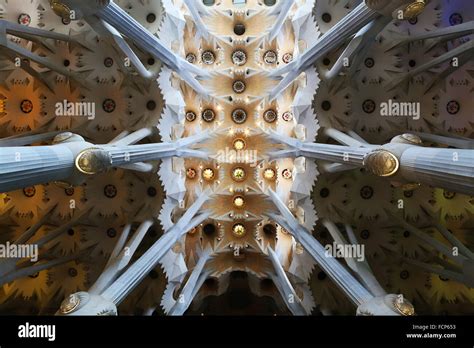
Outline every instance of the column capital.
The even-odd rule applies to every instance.
[[[398,170],[400,165],[399,160],[393,153],[387,150],[383,149],[376,149],[365,156],[363,160],[363,166],[373,174],[379,176],[386,177],[391,176],[396,174]]]
[[[426,6],[427,0],[365,0],[365,5],[370,8],[385,16],[392,16],[395,18],[402,19],[410,19],[420,15]],[[400,13],[404,16],[400,17]]]
[[[60,308],[56,314],[60,316],[79,316],[83,315],[112,316],[117,316],[117,309],[115,304],[111,301],[99,295],[93,294],[86,292],[78,292],[68,296],[61,304]]]
[[[375,297],[366,302],[365,302],[358,306],[357,311],[357,316],[391,315],[394,316],[411,316],[415,315],[414,307],[403,295],[387,294],[389,295]]]
[[[103,149],[96,147],[88,148],[80,152],[77,156],[75,160],[75,165],[77,170],[84,174],[89,175],[93,175],[105,171],[109,167],[111,163],[111,159],[109,153]]]
[[[76,20],[80,19],[84,16],[91,15],[108,6],[111,2],[111,0],[49,0],[51,7],[55,14],[61,17],[65,20]]]

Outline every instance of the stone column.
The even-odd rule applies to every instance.
[[[176,316],[183,315],[188,308],[191,304],[195,296],[201,287],[210,272],[205,270],[205,266],[207,262],[210,258],[213,250],[210,248],[204,250],[199,259],[198,263],[196,264],[183,289],[179,296],[178,300],[172,308],[169,313],[169,315]]]
[[[205,220],[210,216],[210,212],[206,212],[200,213],[201,206],[209,199],[208,192],[203,192],[199,197],[171,229],[166,232],[138,259],[117,278],[115,273],[112,277],[113,281],[104,281],[99,276],[99,283],[91,288],[91,292],[79,292],[69,295],[62,303],[57,315],[68,315],[72,316],[87,315],[117,315],[116,306],[122,302],[128,295],[158,263],[163,256],[169,251],[173,244],[187,232]]]
[[[390,294],[379,296],[374,295],[367,289],[336,259],[330,255],[327,255],[325,249],[296,219],[277,194],[270,189],[269,192],[270,197],[281,214],[270,213],[266,214],[274,221],[291,233],[331,279],[356,306],[358,315],[414,315],[414,307],[401,295]]]
[[[1,147],[0,148],[0,192],[6,192],[21,188],[38,184],[56,181],[67,181],[72,184],[76,182],[79,177],[79,173],[75,170],[75,159],[78,153],[87,148],[92,146],[92,144],[85,142],[82,137],[69,133],[65,133],[56,137],[56,145],[46,146]],[[62,142],[60,137],[70,137]]]
[[[400,173],[407,181],[422,183],[436,187],[441,187],[450,190],[463,193],[470,195],[474,195],[474,150],[461,149],[431,148],[412,146],[403,151],[400,157]]]
[[[207,77],[210,75],[205,70],[191,64],[164,45],[159,39],[111,0],[96,0],[92,1],[76,0],[52,0],[52,6],[56,13],[64,18],[70,17],[70,13],[74,13],[74,19],[80,19],[89,20],[92,28],[97,21],[97,17],[107,23],[120,33],[128,38],[138,47],[162,62],[168,67],[179,74],[189,85],[199,93],[206,96],[209,92],[197,81],[193,74]],[[104,27],[108,30],[107,26]]]
[[[279,69],[274,70],[270,75],[276,77],[287,74],[283,79],[270,93],[269,97],[272,101],[304,71],[311,67],[319,59],[323,57],[340,46],[370,22],[381,15],[391,16],[393,12],[399,8],[403,9],[402,13],[408,17],[408,14],[412,15],[413,11],[410,12],[406,10],[406,4],[414,2],[409,0],[366,0],[350,12],[329,30],[302,54],[289,64]]]
[[[168,231],[164,233],[162,237],[157,241],[133,264],[117,279],[104,291],[101,295],[110,300],[115,304],[119,304],[139,283],[157,264],[160,260],[171,248],[177,240],[190,230],[205,220],[210,216],[210,212],[205,212],[198,215],[200,208],[209,198],[208,194],[204,192],[199,197],[172,228]]]
[[[379,16],[377,12],[369,8],[363,3],[349,13],[319,39],[300,56],[287,65],[270,73],[270,75],[276,77],[287,74],[279,84],[273,88],[269,96],[271,100],[277,96],[286,88],[304,71],[310,67],[319,59],[338,47],[371,21]]]
[[[305,316],[311,314],[309,309],[308,312],[302,304],[302,299],[299,298],[290,281],[287,276],[277,255],[274,250],[270,247],[267,248],[269,257],[275,269],[275,273],[272,277],[272,279],[283,300],[293,315]],[[291,295],[294,298],[290,298]]]
[[[277,194],[269,189],[269,194],[272,200],[279,210],[282,215],[278,215],[273,213],[268,213],[269,217],[279,224],[294,236],[296,240],[300,242],[304,248],[324,271],[354,304],[358,306],[374,297],[353,275],[349,273],[347,269],[342,266],[340,262],[331,256],[327,256],[325,248],[302,226],[299,223]]]
[[[175,71],[199,93],[204,94],[209,94],[192,74],[203,76],[209,76],[206,71],[191,64],[164,45],[161,42],[156,36],[152,34],[132,17],[129,15],[116,4],[112,2],[108,5],[97,12],[97,16],[112,26],[122,34],[130,39],[140,48],[161,61],[172,70]]]
[[[365,147],[348,146],[304,142],[298,139],[284,136],[269,132],[269,136],[274,142],[287,145],[288,149],[277,151],[270,154],[272,158],[296,157],[303,156],[308,158],[357,167],[364,167],[371,173],[375,175],[390,178],[393,182],[409,183],[418,183],[446,189],[474,196],[474,149],[456,149],[423,147],[421,139],[417,135],[403,134],[392,139],[390,143],[382,145],[359,144]],[[340,134],[334,133],[341,142],[352,143],[351,137],[344,137]]]
[[[205,133],[177,140],[173,142],[135,145],[95,145],[87,142],[80,136],[69,133],[63,133],[55,137],[53,145],[45,146],[0,147],[0,192],[6,192],[28,186],[56,181],[64,181],[73,185],[79,185],[86,175],[93,175],[113,167],[122,167],[145,161],[154,161],[175,156],[180,157],[195,157],[207,159],[207,154],[201,151],[190,149],[191,145],[207,138],[209,134]]]

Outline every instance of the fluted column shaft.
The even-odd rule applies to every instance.
[[[188,308],[191,304],[195,296],[201,287],[203,283],[207,277],[211,272],[209,271],[205,271],[205,266],[207,262],[210,258],[212,251],[210,248],[204,251],[201,255],[197,264],[196,264],[181,293],[178,300],[170,311],[170,315],[176,316],[183,315]]]
[[[368,301],[374,297],[366,288],[362,286],[360,282],[341,265],[341,263],[334,258],[326,256],[326,249],[312,236],[302,227],[293,228],[287,223],[285,219],[280,216],[270,214],[270,217],[294,235],[296,239],[301,243],[304,248],[324,271],[347,296],[354,304],[358,306]]]
[[[134,43],[151,53],[153,52],[164,64],[175,70],[178,68],[178,57],[166,47],[152,34],[133,18],[124,11],[115,3],[111,2],[110,4],[99,11],[98,16],[105,21],[110,24],[120,32],[127,36],[134,41]]]
[[[102,297],[109,299],[117,305],[123,301],[127,296],[141,281],[158,263],[182,235],[196,226],[208,218],[209,215],[201,215],[192,220],[185,228],[184,230],[173,229],[172,231],[166,233],[156,242],[129,268],[108,288],[102,293]]]
[[[202,151],[190,149],[189,146],[206,138],[207,134],[203,133],[195,136],[180,139],[174,142],[132,145],[95,145],[84,141],[82,137],[75,136],[83,141],[72,141],[46,146],[0,147],[0,192],[6,192],[33,185],[56,181],[65,181],[74,185],[80,184],[86,174],[94,174],[112,167],[118,167],[146,161],[154,161],[175,156],[182,157],[194,157],[207,159],[207,154]],[[89,167],[84,168],[84,158],[88,160]]]
[[[364,167],[374,174],[386,177],[391,177],[393,181],[412,183],[419,183],[467,194],[474,195],[474,150],[466,149],[432,148],[392,140],[392,142],[384,145],[374,145],[366,144],[362,147],[326,144],[304,142],[295,138],[284,137],[270,132],[270,137],[274,142],[286,144],[288,148],[270,154],[271,158],[284,158],[304,156],[304,157],[357,167]],[[384,152],[386,156],[379,156],[379,160],[372,160],[376,155]],[[393,163],[393,168],[388,167],[386,162],[389,158]],[[344,140],[349,143],[348,139]]]
[[[276,274],[272,275],[272,279],[284,302],[293,315],[297,315],[302,316],[311,314],[306,311],[306,310],[302,305],[301,300],[297,295],[282,266],[275,251],[270,247],[267,248],[269,258],[273,264]],[[293,296],[293,299],[290,299],[290,296]]]
[[[294,145],[292,149],[277,151],[271,154],[272,159],[273,158],[297,157],[301,156],[318,160],[329,161],[334,163],[347,164],[362,167],[364,158],[367,154],[373,151],[373,147],[358,147],[326,144],[314,143],[300,143]]]
[[[363,2],[344,17],[323,35],[310,47],[302,54],[300,58],[290,63],[286,66],[276,70],[273,75],[280,75],[295,69],[300,73],[316,62],[320,58],[328,54],[329,52],[338,47],[347,40],[350,36],[354,34],[366,25],[372,20],[379,16],[380,14],[366,6],[364,2]]]
[[[362,3],[343,18],[319,39],[297,59],[285,66],[272,72],[271,75],[275,77],[288,73],[277,86],[275,86],[268,96],[272,100],[275,98],[299,76],[304,71],[312,65],[319,59],[327,54],[337,48],[348,39],[371,21],[379,16],[380,14],[366,6],[365,3]]]
[[[206,193],[202,193],[198,199],[193,204],[185,213],[176,224],[159,239],[133,264],[100,295],[110,300],[117,305],[137,286],[140,282],[158,263],[171,248],[176,241],[187,232],[204,221],[210,216],[210,212],[204,212],[199,215],[197,215],[202,205],[207,201],[209,197]]]
[[[474,150],[458,149],[432,148],[426,148],[414,146],[406,149],[400,156],[400,173],[408,181],[424,183],[436,187],[440,187],[474,196]]]
[[[151,144],[135,145],[111,147],[104,146],[103,150],[107,152],[110,159],[111,166],[119,166],[125,164],[158,160],[163,158],[172,157],[178,154],[179,149],[174,143],[159,143],[157,144]]]
[[[75,168],[75,158],[78,152],[91,145],[85,142],[76,142],[78,143],[60,144],[51,146],[11,147],[0,147],[0,192],[6,192],[25,187],[48,182],[65,180],[74,176]]]
[[[305,249],[324,271],[347,296],[352,302],[358,306],[370,300],[374,297],[338,260],[331,256],[327,256],[325,248],[302,226],[299,223],[278,195],[273,191],[269,189],[269,195],[281,214],[279,215],[269,212],[268,216],[284,228],[294,236],[296,240],[300,242]]]
[[[98,24],[97,18],[103,21],[102,25],[106,30],[111,31],[114,36],[115,31],[129,38],[137,47],[146,52],[180,75],[189,85],[199,93],[203,95],[208,93],[196,79],[193,74],[205,77],[209,77],[207,71],[191,64],[163,44],[158,37],[154,35],[113,1],[95,1],[73,0],[60,0],[72,10],[76,11],[76,18],[83,17],[93,27]],[[133,60],[130,56],[134,54],[122,39],[119,46],[124,52],[128,56]],[[138,69],[143,76],[153,76],[148,73],[143,66],[138,66]],[[109,25],[114,29],[108,28],[105,24]]]
[[[322,160],[330,161],[335,163],[348,164],[359,166],[363,166],[364,157],[374,149],[370,148],[366,148],[347,146],[312,143],[304,143],[301,148],[300,152],[302,156]]]
[[[357,32],[371,21],[380,15],[380,14],[366,6],[363,1],[360,5],[350,12],[327,32],[309,49],[303,53],[301,58],[300,73],[315,63],[315,61],[327,54],[334,49],[335,49],[350,37]]]
[[[209,76],[206,71],[191,64],[162,44],[162,42],[116,4],[112,2],[108,5],[98,11],[97,16],[109,24],[122,34],[126,36],[130,39],[140,48],[161,61],[172,70],[176,72],[199,93],[206,94],[207,92],[198,81],[194,78],[193,74],[201,76]]]

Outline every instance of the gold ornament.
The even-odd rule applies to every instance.
[[[270,180],[274,180],[276,175],[275,170],[271,168],[266,168],[263,174],[265,179]]]
[[[414,134],[408,133],[404,133],[404,134],[394,137],[391,141],[391,143],[399,143],[406,144],[421,145],[422,143],[422,141],[420,137]]]
[[[60,306],[60,312],[63,314],[68,314],[72,312],[79,306],[80,302],[80,297],[75,294],[71,294],[65,299],[63,301]]]
[[[107,170],[107,163],[110,163],[107,152],[97,148],[90,148],[84,150],[80,152],[76,158],[75,163],[76,167],[81,173],[89,175],[93,175],[100,172]]]
[[[214,177],[215,176],[214,171],[214,170],[210,168],[205,168],[202,173],[202,177],[207,181],[211,181]]]
[[[236,196],[235,198],[234,196],[233,202],[234,206],[238,208],[242,208],[245,204],[245,201],[243,197],[241,196]]]
[[[53,183],[60,188],[64,189],[66,189],[64,190],[73,188],[73,185],[65,181],[54,181]]]
[[[236,182],[241,182],[245,180],[246,175],[245,170],[241,167],[237,167],[232,170],[232,176],[233,180],[238,181]]]
[[[55,136],[53,140],[53,144],[59,144],[64,142],[70,139],[74,136],[74,134],[70,132],[63,132],[65,133],[61,133]]]
[[[50,5],[54,13],[58,16],[66,20],[70,20],[71,18],[71,9],[66,5],[62,3],[57,0],[50,0]]]
[[[239,237],[239,238],[244,236],[246,234],[246,230],[244,226],[242,224],[238,223],[239,224],[235,224],[232,228],[232,234],[233,232],[234,236]]]
[[[420,137],[414,134],[409,133],[405,133],[401,135],[402,139],[403,139],[409,143],[415,144],[419,145],[422,144],[422,141]]]
[[[401,191],[411,191],[416,189],[420,187],[422,185],[419,183],[407,183],[409,184],[404,184],[399,187],[403,190]]]
[[[245,149],[246,145],[246,142],[242,139],[238,138],[239,139],[235,139],[233,143],[233,148],[238,151]]]
[[[408,5],[405,9],[403,13],[404,18],[407,19],[412,19],[416,17],[422,13],[425,8],[426,5],[425,0],[416,0],[416,1]]]
[[[363,161],[363,165],[371,172],[375,175],[385,177],[394,175],[398,171],[399,167],[399,161],[397,157],[393,154],[386,150],[380,149],[372,152],[366,155]]]
[[[414,306],[407,300],[400,295],[395,297],[393,304],[395,308],[401,315],[406,316],[411,316],[415,315],[415,313]]]
[[[186,175],[188,179],[193,179],[195,178],[197,174],[195,169],[193,168],[188,168],[186,171]]]

